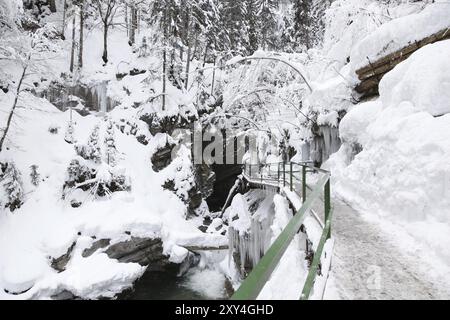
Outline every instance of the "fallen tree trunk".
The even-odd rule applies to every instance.
[[[374,62],[369,61],[367,66],[357,70],[356,73],[361,82],[354,89],[364,97],[374,96],[378,94],[378,89],[379,83],[386,73],[392,70],[397,65],[408,58],[417,50],[429,44],[445,40],[450,39],[450,29],[445,29],[428,37],[410,44],[403,48],[385,56]]]

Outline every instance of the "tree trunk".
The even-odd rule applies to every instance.
[[[162,109],[164,112],[166,105],[166,80],[167,62],[167,55],[166,48],[164,48],[163,55],[163,84],[162,95],[163,93],[162,100]]]
[[[127,36],[129,37],[130,32],[129,31],[129,25],[128,20],[129,22],[128,15],[128,4],[126,3],[124,3],[125,7],[124,11],[125,27],[126,25]]]
[[[167,75],[166,77],[167,67],[167,40],[168,36],[167,15],[167,7],[164,12],[163,21],[164,36],[163,41],[163,47],[164,45],[163,52],[163,72],[162,79],[163,83],[162,96],[162,111],[164,111],[166,107],[166,81]]]
[[[140,30],[141,20],[141,13],[137,8],[137,17],[136,22],[137,20],[136,26],[137,34],[139,34],[141,29]]]
[[[206,65],[206,63],[209,47],[210,45],[209,42],[206,44],[205,51],[203,59],[203,69]]]
[[[131,27],[129,39],[129,45],[131,46],[135,44],[136,37],[137,23],[137,10],[135,6],[131,7]]]
[[[213,73],[212,79],[211,92],[211,96],[214,96],[214,88],[215,84],[216,68],[216,63],[217,57],[214,58]]]
[[[72,25],[72,43],[71,54],[70,67],[70,71],[72,74],[74,70],[75,56],[75,33],[76,19],[74,15]]]
[[[196,57],[198,46],[198,33],[196,33],[195,40],[195,42],[193,54],[191,60],[191,61]]]
[[[49,0],[48,2],[50,10],[52,13],[56,13],[57,11],[55,0]]]
[[[84,40],[84,2],[80,7],[80,26],[79,43],[79,47],[78,64],[78,68],[80,71],[83,67],[83,60]]]
[[[105,64],[109,63],[108,62],[108,29],[109,27],[107,23],[104,23],[104,45],[102,58]]]
[[[12,120],[18,101],[22,84],[26,75],[27,68],[27,64],[26,66],[24,66],[23,70],[17,89],[15,99],[13,105],[13,106],[8,117],[6,126],[4,130],[3,135],[0,141],[0,154],[3,150],[3,146],[6,139],[6,137],[10,128]],[[28,58],[28,62],[29,62],[31,58],[31,54]]]
[[[188,48],[187,53],[186,69],[185,76],[185,87],[186,91],[188,89],[189,77],[190,68],[191,56],[191,50],[190,31],[189,27],[190,23],[190,14],[189,10],[187,14],[186,39]]]
[[[63,8],[63,12],[62,29],[61,33],[62,35],[62,39],[65,40],[65,36],[66,20],[66,16],[67,4],[67,0],[64,0]]]

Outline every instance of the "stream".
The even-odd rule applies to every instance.
[[[178,266],[172,266],[167,268],[164,272],[146,272],[143,277],[136,282],[133,288],[119,295],[118,300],[209,300],[224,299],[226,295],[225,292],[225,277],[217,271],[207,269],[201,270],[196,268],[192,269],[185,275],[181,277],[178,276]]]

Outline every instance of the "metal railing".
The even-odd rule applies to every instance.
[[[232,297],[231,300],[255,300],[257,298],[274,271],[294,238],[299,232],[303,224],[305,219],[311,211],[314,203],[323,193],[324,207],[324,226],[321,238],[314,255],[312,263],[299,300],[308,300],[313,290],[326,242],[331,238],[332,217],[330,172],[314,167],[311,162],[299,163],[291,162],[289,163],[281,163],[262,165],[255,165],[245,164],[243,174],[244,178],[250,182],[265,185],[271,185],[278,184],[279,186],[288,187],[291,192],[295,192],[302,198],[303,204],[282,232],[246,279]],[[321,176],[313,188],[311,193],[307,195],[307,172],[316,172],[321,174]],[[301,190],[298,189],[300,185]]]

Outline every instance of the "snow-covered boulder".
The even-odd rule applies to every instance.
[[[398,105],[404,101],[409,101],[419,110],[425,111],[434,116],[439,116],[450,112],[450,40],[444,41],[429,45],[419,50],[389,73],[384,77],[380,84],[380,95],[384,106],[389,106]]]
[[[353,143],[364,144],[368,139],[366,131],[367,127],[374,121],[382,106],[380,102],[376,101],[373,101],[364,103],[353,108],[342,120],[340,124],[340,136],[343,141],[347,143]]]
[[[384,77],[380,85],[380,96],[378,100],[355,106],[341,122],[340,133],[345,142],[344,146],[327,164],[332,171],[335,183],[334,190],[339,194],[361,210],[380,216],[385,220],[396,223],[421,244],[429,247],[431,251],[450,263],[448,248],[450,244],[450,187],[450,130],[450,63],[448,58],[450,54],[450,41],[444,41],[423,47]],[[362,146],[362,151],[353,158],[351,154],[353,142]]]

